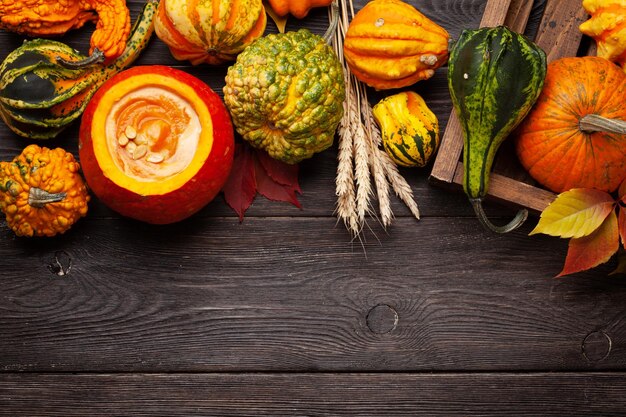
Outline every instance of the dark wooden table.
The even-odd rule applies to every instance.
[[[394,201],[395,223],[386,232],[371,218],[363,244],[354,241],[334,216],[336,147],[301,164],[302,210],[258,197],[241,224],[220,196],[193,218],[171,226],[151,226],[120,217],[93,198],[89,214],[64,235],[50,239],[16,239],[4,222],[0,223],[0,416],[19,416],[364,415],[616,415],[626,414],[626,284],[621,276],[608,276],[614,261],[595,270],[560,279],[552,278],[561,270],[568,242],[546,237],[527,236],[537,220],[534,216],[519,230],[501,237],[482,230],[463,194],[434,187],[428,183],[429,169],[404,170],[424,214],[418,223],[401,203]],[[411,0],[414,5],[457,37],[462,28],[479,26],[485,0]],[[174,60],[163,43],[155,37],[136,65],[164,64],[186,69],[220,92],[227,67],[192,67]],[[446,68],[441,68],[433,79],[415,85],[445,127],[451,106],[446,84]],[[3,125],[0,129],[0,159],[10,160],[30,142],[16,136]],[[289,20],[288,30],[304,25],[321,34],[327,22],[326,10],[316,10],[304,21]],[[77,125],[46,145],[77,151]],[[84,52],[93,28],[84,28],[63,39]],[[19,45],[23,39],[15,34],[0,33],[0,58]],[[487,209],[496,221],[509,219],[514,210],[492,203]],[[535,30],[542,11],[540,1],[533,10],[529,31]],[[140,0],[128,2],[134,17],[140,9]],[[385,94],[372,93],[372,101]]]

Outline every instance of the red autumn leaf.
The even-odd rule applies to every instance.
[[[257,189],[260,194],[273,201],[281,201],[288,202],[301,209],[301,205],[296,196],[296,187],[292,184],[286,185],[276,182],[265,169],[259,157],[255,165],[256,169]]]
[[[268,176],[275,182],[282,185],[289,186],[295,191],[301,194],[302,193],[298,182],[298,165],[296,164],[290,165],[272,158],[265,152],[259,151],[257,153],[258,159]]]
[[[225,199],[228,205],[238,214],[240,221],[243,221],[245,212],[253,202],[257,192],[270,200],[288,202],[301,209],[301,205],[297,198],[296,192],[302,193],[298,182],[298,165],[289,165],[271,158],[264,152],[255,149],[245,143],[237,143],[233,165],[230,176],[223,189]]]
[[[618,221],[614,210],[612,211],[598,229],[586,236],[579,238],[572,238],[570,241],[564,267],[557,277],[571,274],[589,269],[597,266],[608,261],[617,251],[619,247],[619,240]]]
[[[618,199],[625,203],[626,203],[626,178],[620,185],[620,186],[618,189]]]
[[[255,163],[254,155],[249,146],[242,146],[240,143],[236,144],[234,160],[230,175],[222,190],[224,193],[225,202],[238,214],[240,221],[243,221],[244,214],[251,204],[256,195]]]

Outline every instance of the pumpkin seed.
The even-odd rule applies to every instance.
[[[134,142],[129,142],[125,148],[131,157],[133,157],[135,150],[136,150],[137,146]]]
[[[130,125],[125,128],[125,132],[124,132],[128,138],[132,140],[133,139],[137,136],[137,132],[135,128],[132,126]]]
[[[134,140],[137,145],[143,145],[148,144],[148,140],[146,136],[140,133],[139,132],[136,136],[135,140]]]
[[[156,153],[152,153],[147,156],[146,161],[152,163],[157,164],[163,162],[164,158],[165,157],[161,154]]]
[[[145,156],[148,150],[148,147],[144,145],[139,145],[134,151],[132,155],[133,160],[137,160]]]
[[[127,146],[129,142],[129,138],[123,133],[119,136],[118,140],[118,144],[122,147],[123,147]]]

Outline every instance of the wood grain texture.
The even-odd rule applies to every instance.
[[[548,63],[561,57],[577,55],[582,37],[582,33],[578,29],[579,25],[588,18],[586,11],[582,8],[580,0],[547,0],[542,20],[535,41],[540,47],[546,51]]]
[[[204,218],[158,228],[132,221],[87,219],[59,239],[32,241],[11,238],[9,230],[1,230],[0,253],[4,265],[0,273],[0,353],[0,371],[174,372],[179,371],[265,371],[522,370],[623,369],[626,316],[622,301],[626,294],[626,281],[601,277],[615,266],[611,264],[588,273],[559,280],[552,278],[561,270],[566,243],[553,238],[527,237],[530,225],[505,237],[485,232],[476,219],[399,219],[393,234],[368,239],[363,250],[358,243],[348,243],[343,229],[333,219],[249,218],[240,226],[236,219]],[[581,353],[584,338],[601,329],[611,338],[610,353],[600,361],[590,361]],[[371,310],[380,305],[391,306],[398,314],[398,324],[389,332],[372,331],[366,320]],[[58,277],[57,258],[66,271],[71,258],[71,273]]]
[[[587,375],[560,373],[556,374],[447,374],[427,375],[405,374],[299,374],[129,375],[40,375],[0,376],[0,416],[25,417],[79,416],[108,417],[113,415],[136,416],[277,416],[509,416],[622,416],[626,405],[626,373],[592,373]]]
[[[333,216],[336,146],[300,165],[303,210],[257,198],[241,224],[220,197],[195,216],[178,224],[156,227],[122,218],[94,199],[89,214],[64,235],[51,239],[19,239],[0,221],[0,416],[183,416],[276,415],[295,416],[362,415],[385,416],[624,415],[626,361],[626,281],[606,275],[616,266],[613,261],[594,270],[557,280],[567,249],[565,240],[527,236],[536,219],[508,236],[493,235],[482,229],[464,195],[429,186],[427,170],[402,170],[414,192],[424,218],[418,222],[392,197],[395,222],[386,232],[371,218],[362,243],[353,240]],[[486,0],[409,0],[411,4],[448,30],[454,40],[465,27],[479,27]],[[135,65],[168,64],[192,73],[221,94],[227,67],[191,66],[173,59],[164,43],[155,37]],[[451,109],[444,67],[433,78],[410,87],[425,98],[445,128]],[[12,159],[29,143],[0,124],[0,160]],[[327,10],[315,8],[304,21],[288,20],[288,30],[304,26],[321,35],[327,24]],[[77,124],[58,138],[41,144],[63,147],[77,153]],[[75,48],[85,52],[93,24],[61,38]],[[20,36],[0,31],[0,60],[24,41]],[[525,33],[533,35],[539,26],[544,0],[534,2]],[[512,210],[495,203],[485,207],[495,222],[507,220]],[[368,90],[372,103],[391,93]],[[136,17],[143,1],[129,0],[132,15]],[[529,6],[514,0],[520,12]],[[354,0],[358,10],[367,0]],[[269,21],[267,32],[277,31]]]

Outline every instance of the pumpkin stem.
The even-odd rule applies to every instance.
[[[55,57],[58,64],[68,69],[78,69],[94,64],[103,62],[105,58],[104,53],[97,48],[95,48],[92,54],[88,57],[84,59],[76,61],[68,61],[63,58],[59,56]]]
[[[478,198],[471,198],[470,201],[479,220],[484,227],[491,231],[502,234],[510,232],[518,228],[524,223],[528,216],[528,211],[525,209],[519,210],[515,217],[507,224],[502,226],[496,226],[489,220],[482,206],[482,199]]]
[[[588,114],[581,118],[579,122],[579,129],[585,133],[602,132],[606,132],[620,134],[626,134],[626,121],[615,119],[611,119],[600,116],[596,114]]]
[[[330,13],[329,26],[324,35],[323,38],[326,42],[330,44],[333,37],[334,37],[335,33],[338,23],[339,10],[338,1],[334,0],[330,6]]]
[[[29,205],[36,208],[41,208],[45,207],[49,203],[59,202],[64,200],[66,196],[66,192],[56,193],[50,193],[44,190],[35,187],[31,187],[29,191],[28,202]]]

